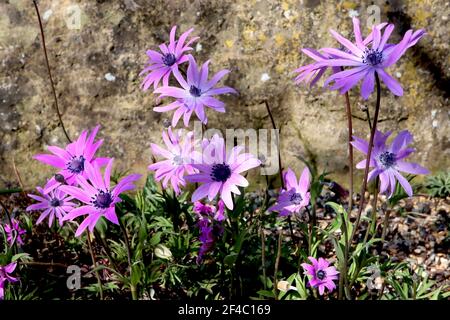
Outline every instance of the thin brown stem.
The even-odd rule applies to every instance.
[[[57,96],[53,80],[49,63],[47,51],[46,46],[45,37],[42,23],[38,7],[36,0],[33,0],[33,2],[36,12],[38,19],[41,36],[42,43],[46,64],[48,73],[50,81],[54,99],[55,104],[55,108],[58,116],[59,122],[61,126],[65,136],[69,143],[71,143],[72,142],[65,128],[60,111],[58,103]]]
[[[368,148],[366,163],[364,176],[363,183],[361,189],[360,196],[360,200],[357,217],[350,240],[351,242],[354,237],[356,233],[359,226],[360,220],[364,205],[365,198],[365,194],[367,187],[368,177],[371,157],[372,153],[373,145],[374,138],[377,127],[378,118],[380,107],[381,91],[381,87],[379,78],[377,72],[375,72],[375,76],[377,91],[376,105],[371,132]]]
[[[97,265],[96,258],[94,251],[93,252],[92,242],[90,238],[90,234],[87,230],[86,235],[88,244],[91,257],[92,261],[95,271],[95,273],[99,287],[100,300],[102,300],[104,299],[103,295],[103,291],[102,284],[99,272],[97,269]]]
[[[279,234],[277,246],[277,254],[275,263],[274,274],[274,289],[276,297],[275,297],[277,301],[278,299],[278,279],[277,277],[280,259],[281,255],[282,235],[282,229],[280,229],[279,232]]]
[[[51,268],[55,267],[68,269],[67,268],[69,266],[61,263],[49,262],[42,262],[32,261],[26,262],[28,261],[24,261],[19,263],[23,265],[33,266],[37,266]]]
[[[281,183],[282,188],[284,189],[284,181],[282,173],[282,168],[281,155],[279,139],[279,135],[276,135],[277,139],[276,143],[278,147],[278,158],[279,172]],[[272,126],[274,130],[277,130],[277,127],[272,114],[271,111],[269,104],[267,100],[265,100],[264,103],[266,107],[269,117],[271,121]]]
[[[370,116],[369,109],[367,108],[365,108],[365,111],[367,118],[370,130],[372,130],[372,124]]]
[[[263,277],[264,281],[263,286],[266,291],[267,288],[267,283],[266,268],[265,263],[266,265],[265,254],[265,236],[263,228],[261,226],[260,230],[261,236],[261,261],[262,265]]]
[[[22,193],[25,198],[26,196],[26,194],[24,185],[22,179],[18,170],[16,166],[15,159],[13,156],[12,161],[13,169],[16,176],[18,182],[22,190]]]
[[[388,231],[389,220],[390,214],[390,209],[387,209],[385,213],[384,221],[383,226],[382,235],[381,240],[382,238],[382,243],[385,239]]]

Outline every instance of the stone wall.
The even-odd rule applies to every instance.
[[[320,167],[330,170],[338,177],[346,173],[346,122],[343,97],[334,92],[299,87],[294,84],[292,70],[310,61],[298,51],[303,47],[337,46],[327,29],[333,28],[349,36],[351,32],[351,16],[358,15],[365,26],[368,17],[367,8],[372,2],[293,0],[280,1],[270,0],[207,1],[121,0],[104,1],[40,0],[39,4],[46,34],[49,56],[63,117],[70,135],[75,138],[84,128],[91,128],[98,123],[102,125],[100,136],[106,139],[101,154],[116,157],[118,168],[144,173],[150,159],[149,143],[160,140],[160,132],[168,115],[153,112],[154,96],[149,92],[142,92],[139,87],[141,80],[138,74],[146,61],[145,51],[167,40],[170,27],[176,23],[183,32],[192,26],[200,39],[194,53],[199,61],[211,60],[211,71],[227,68],[233,71],[223,81],[240,92],[238,97],[225,97],[228,112],[224,115],[208,111],[209,127],[223,128],[270,128],[270,121],[261,101],[268,100],[272,107],[276,121],[282,129],[281,139],[284,162],[299,170],[303,165],[296,156],[315,157]],[[31,159],[32,155],[44,151],[47,144],[64,145],[65,139],[56,117],[42,50],[34,7],[29,0],[0,0],[0,187],[16,183],[13,160],[27,188],[42,183],[52,170]],[[404,96],[396,98],[384,88],[379,128],[395,130],[408,129],[414,133],[417,152],[412,159],[435,171],[449,168],[450,139],[448,91],[450,70],[448,20],[450,4],[440,0],[414,1],[379,1],[382,20],[395,22],[394,40],[409,28],[426,28],[428,34],[389,71],[403,84]],[[358,90],[351,94],[355,134],[368,138],[366,115],[360,109],[365,103],[372,109],[374,97],[366,102],[361,99]]]

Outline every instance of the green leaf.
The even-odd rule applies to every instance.
[[[11,258],[11,262],[17,261],[19,260],[23,260],[28,261],[32,260],[32,259],[28,253],[19,253],[15,255]]]
[[[131,284],[135,286],[136,285],[139,283],[142,275],[141,267],[140,269],[139,265],[134,265],[132,266],[131,279]]]
[[[261,290],[257,292],[258,295],[269,298],[275,298],[275,294],[271,291],[265,290]]]
[[[224,264],[231,267],[232,266],[234,265],[237,259],[238,255],[237,253],[232,253],[226,256],[225,256],[224,260]]]
[[[154,234],[150,240],[149,244],[151,245],[149,246],[155,246],[160,243],[161,239],[162,232],[158,232]]]

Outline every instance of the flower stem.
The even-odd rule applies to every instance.
[[[381,236],[382,241],[383,243],[385,239],[388,231],[388,227],[390,214],[390,209],[388,208],[385,213],[384,224],[383,223],[382,238]]]
[[[350,214],[352,209],[353,203],[353,172],[354,168],[353,161],[353,146],[351,143],[353,139],[352,138],[353,129],[352,124],[352,113],[350,101],[348,91],[344,94],[345,99],[346,111],[347,118],[348,134],[348,152],[349,174],[349,202],[348,206],[349,210],[349,216]]]
[[[364,239],[364,243],[366,243],[368,239],[368,237],[373,228],[376,230],[376,225],[375,227],[376,222],[377,210],[378,188],[379,180],[380,179],[376,178],[375,185],[374,198],[372,204],[373,209],[372,210],[372,218],[367,228],[366,233]]]
[[[349,247],[350,245],[348,241],[348,233],[347,222],[343,213],[341,215],[343,232],[345,244],[344,255],[344,261],[340,264],[342,268],[341,273],[339,279],[339,286],[338,299],[341,300],[343,299],[344,290],[346,289],[346,294],[348,299],[351,299],[350,293],[350,289],[348,286],[348,261]],[[351,213],[348,213],[347,217],[349,217]]]
[[[307,206],[306,205],[305,209],[308,214],[310,222],[308,230],[308,250],[309,256],[313,256],[312,248],[313,246],[313,236],[315,222],[314,224],[313,220],[315,219],[314,215],[314,211],[312,214],[311,212]]]
[[[279,173],[282,189],[284,189],[285,188],[283,176],[282,171],[281,150],[280,151],[279,135],[276,135],[277,139],[276,143],[278,147],[278,159]],[[270,119],[271,121],[272,126],[274,130],[278,130],[268,102],[267,100],[263,100]],[[295,237],[292,225],[291,217],[289,216],[288,215],[287,219],[289,226],[290,231],[292,240],[293,240],[295,244]]]
[[[119,272],[119,269],[115,261],[112,256],[110,247],[104,237],[96,230],[94,230],[94,234],[97,239],[100,239],[101,243],[102,243],[105,254],[109,261],[111,263],[115,270]]]
[[[7,194],[11,194],[23,192],[23,190],[19,188],[14,188],[16,189],[4,189],[0,190],[0,195]]]
[[[273,283],[275,295],[275,299],[278,300],[278,279],[277,277],[280,259],[281,255],[282,235],[282,229],[280,229],[279,232],[278,242],[277,249],[277,253],[274,270],[274,283]]]
[[[137,290],[136,286],[132,283],[132,266],[131,249],[126,228],[119,216],[119,222],[120,228],[123,234],[126,246],[127,252],[127,257],[130,275],[130,288],[133,300],[137,300]]]
[[[376,71],[375,73],[375,77],[377,90],[377,94],[375,112],[373,120],[369,143],[368,148],[366,163],[364,176],[363,183],[361,189],[360,196],[360,200],[357,217],[350,239],[351,242],[356,233],[359,226],[361,216],[364,204],[365,194],[367,187],[368,178],[370,163],[371,156],[372,154],[374,137],[376,132],[377,126],[378,117],[380,108],[381,92],[381,87],[379,77]]]
[[[372,125],[370,115],[368,108],[365,108],[366,116],[367,116],[367,120],[369,125],[369,129],[372,130]]]
[[[104,299],[103,295],[103,291],[102,284],[99,272],[97,269],[97,266],[96,257],[92,247],[92,243],[90,238],[90,234],[87,230],[86,236],[87,234],[87,240],[91,257],[92,261],[94,267],[97,280],[99,287],[100,300],[102,300]]]
[[[72,142],[65,128],[60,111],[59,107],[55,88],[50,68],[49,63],[46,47],[44,32],[40,15],[38,7],[36,0],[33,0],[33,2],[36,12],[38,19],[40,30],[43,49],[47,68],[48,73],[54,98],[56,111],[58,116],[59,122],[61,126],[65,136],[69,143],[71,143]]]
[[[267,288],[267,281],[266,270],[265,263],[266,265],[265,254],[265,238],[264,231],[263,227],[260,227],[261,239],[261,259],[263,275],[264,282],[263,286],[265,291]]]
[[[353,130],[352,125],[352,115],[350,101],[349,96],[347,91],[345,97],[347,119],[348,131],[348,146],[349,178],[349,192],[348,215],[349,220],[350,218],[353,206],[353,171],[354,167],[353,162],[353,147],[351,143]],[[349,244],[347,223],[344,218],[342,218],[344,230],[345,243],[343,268],[339,280],[339,289],[338,298],[341,300],[343,296],[344,287],[347,283],[347,269],[349,249],[350,244]]]

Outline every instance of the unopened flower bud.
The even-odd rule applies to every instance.
[[[66,184],[66,181],[63,175],[61,174],[55,174],[54,178],[55,178],[56,181],[62,184]]]
[[[279,290],[283,292],[286,292],[290,290],[294,290],[297,291],[297,288],[293,286],[292,287],[288,281],[279,281],[277,284],[278,291]]]

